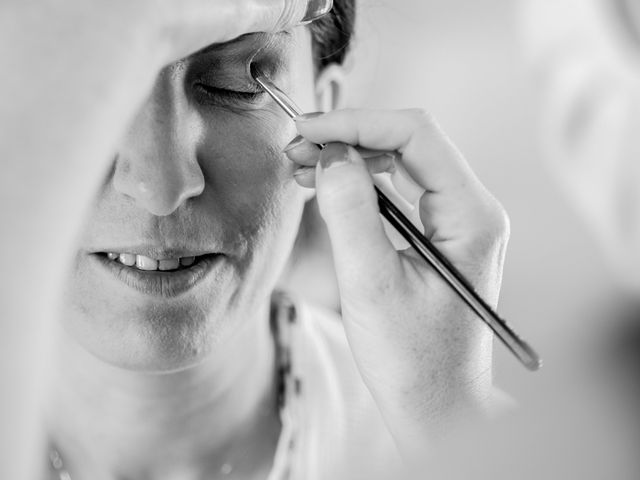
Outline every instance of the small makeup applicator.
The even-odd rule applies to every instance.
[[[374,186],[377,195],[380,212],[384,217],[422,257],[426,262],[430,264],[451,287],[467,304],[493,331],[498,337],[526,368],[532,371],[538,370],[542,366],[542,361],[536,352],[501,318],[491,308],[475,291],[472,285],[457,269],[410,221],[389,199],[378,187]],[[294,119],[303,113],[290,98],[253,65],[251,65],[251,76],[273,99],[287,115]],[[318,146],[324,149],[324,144]]]

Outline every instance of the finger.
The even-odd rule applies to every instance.
[[[294,174],[294,180],[301,186],[305,188],[315,188],[315,181],[316,173],[314,167],[300,167]]]
[[[315,166],[319,159],[319,155],[321,148],[318,144],[311,142],[298,134],[291,142],[284,147],[283,151],[291,161],[304,166]],[[358,153],[365,159],[387,155],[392,159],[397,155],[393,152],[388,152],[360,147],[355,146]]]
[[[298,117],[296,123],[299,133],[314,143],[342,142],[367,148],[388,151],[398,151],[401,155],[403,164],[410,176],[424,189],[435,192],[460,188],[478,181],[461,154],[439,127],[431,116],[419,110],[385,111],[361,110],[337,110],[312,118]]]
[[[390,178],[393,186],[404,199],[408,203],[412,205],[416,205],[419,199],[425,191],[425,189],[419,185],[413,180],[404,167],[401,161],[397,162]]]
[[[385,153],[377,155],[366,158],[363,157],[369,173],[374,174],[378,174],[388,172],[393,172],[395,168],[396,155],[392,153]]]
[[[362,278],[373,280],[366,285],[376,285],[375,279],[384,272],[385,278],[398,267],[398,259],[394,249],[384,232],[379,215],[377,200],[373,187],[373,182],[363,160],[354,148],[340,143],[330,143],[321,153],[316,179],[316,193],[321,214],[327,225],[332,247],[337,275],[343,294],[348,294],[354,285],[363,286]]]
[[[376,174],[388,172],[392,172],[395,168],[395,155],[388,153],[384,153],[370,158],[364,159],[366,167],[370,174]],[[294,173],[294,180],[300,185],[306,188],[315,188],[315,170],[314,166],[300,166]],[[318,150],[318,159],[320,154]]]
[[[315,167],[316,163],[318,162],[321,149],[318,145],[307,140],[303,136],[298,135],[283,149],[283,153],[293,162],[303,166],[311,167]]]

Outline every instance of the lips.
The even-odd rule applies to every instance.
[[[173,271],[191,267],[203,256],[188,256],[156,259],[143,255],[131,253],[124,253],[110,252],[106,254],[108,259],[118,262],[126,266],[133,267],[139,270],[146,271]]]
[[[89,256],[98,263],[99,267],[105,269],[126,285],[146,295],[170,298],[182,295],[193,288],[204,279],[214,266],[221,262],[223,255],[211,253],[200,255],[183,254],[177,255],[173,254],[145,255],[139,253],[121,252],[97,252]]]

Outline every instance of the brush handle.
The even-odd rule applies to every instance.
[[[380,212],[384,217],[406,240],[438,273],[493,331],[498,337],[526,368],[532,371],[538,370],[542,364],[540,357],[507,323],[504,319],[500,318],[478,294],[468,281],[457,269],[410,221],[377,186],[375,186]]]
[[[377,186],[375,188],[381,213],[389,222],[440,275],[495,333],[500,339],[529,370],[535,371],[541,367],[541,360],[534,350],[512,330],[506,322],[502,319],[484,302],[471,285],[464,277],[451,263],[404,215],[386,196]],[[303,113],[291,99],[256,68],[252,68],[251,74],[254,79],[293,120]],[[324,149],[324,145],[318,144],[319,148]]]

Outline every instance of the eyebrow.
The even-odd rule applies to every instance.
[[[262,50],[275,49],[273,50],[282,49],[292,42],[292,33],[288,31],[283,31],[275,33],[270,33],[262,32],[245,34],[235,39],[228,42],[211,44],[196,52],[191,55],[192,57],[214,53],[217,54],[224,54],[225,56],[244,55],[252,58]],[[250,55],[245,54],[250,53]]]

